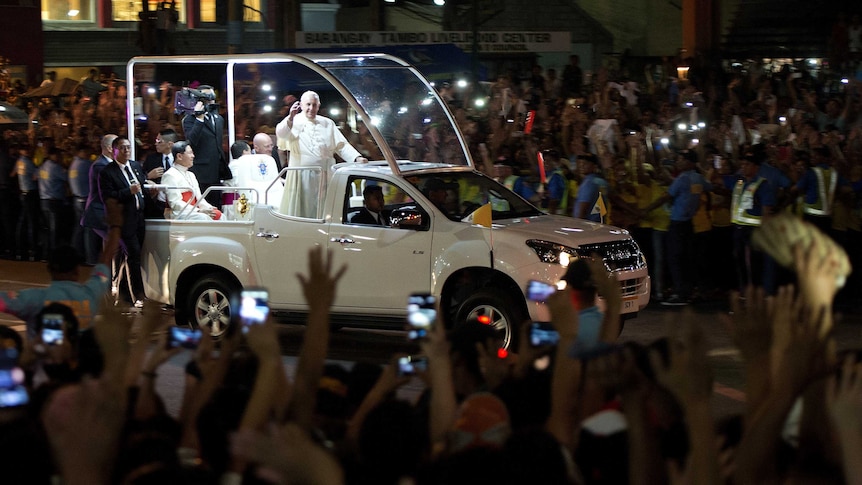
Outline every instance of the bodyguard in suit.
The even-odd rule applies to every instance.
[[[113,151],[112,146],[117,134],[106,134],[101,141],[101,155],[90,165],[88,178],[90,188],[85,207],[80,223],[85,228],[84,237],[90,239],[89,247],[94,248],[101,247],[107,235],[107,225],[105,221],[105,209],[99,188],[99,180],[101,171],[113,160]],[[99,258],[97,252],[93,250],[93,254],[85,254],[87,264],[96,264]]]
[[[143,168],[147,175],[148,179],[157,184],[161,183],[161,178],[164,172],[168,170],[173,164],[173,156],[171,150],[173,143],[177,141],[178,137],[177,133],[172,129],[166,129],[159,132],[155,140],[156,152],[148,155],[144,161]],[[146,203],[145,214],[146,218],[164,218],[164,211],[167,205],[165,192],[161,191],[152,197],[146,197]]]
[[[218,105],[215,101],[215,93],[211,85],[202,85],[197,89],[210,99],[199,99],[195,107],[195,115],[186,115],[182,121],[185,137],[189,141],[196,156],[195,163],[191,170],[195,175],[199,183],[202,192],[212,185],[219,185],[221,180],[232,178],[229,168],[226,155],[223,148],[223,139],[225,127],[225,120],[218,112]],[[221,206],[221,192],[214,192],[205,198],[212,205],[217,207]]]
[[[146,177],[140,164],[130,159],[131,145],[128,139],[119,137],[113,143],[116,155],[115,160],[107,165],[100,174],[99,184],[102,200],[116,199],[122,207],[123,223],[121,227],[121,239],[125,250],[133,302],[135,307],[142,308],[145,296],[141,268],[141,247],[145,234],[145,220],[144,216],[145,200],[143,185]]]
[[[381,185],[367,185],[363,191],[364,207],[351,218],[350,222],[354,224],[359,224],[385,226],[388,225],[382,212],[385,204]]]

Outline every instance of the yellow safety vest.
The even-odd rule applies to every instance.
[[[746,187],[744,180],[739,180],[735,185],[732,197],[731,207],[732,223],[738,225],[757,226],[761,226],[761,216],[750,214],[748,211],[753,208],[755,194],[761,183],[765,180],[759,176],[755,181]]]
[[[837,181],[837,174],[836,170],[824,169],[821,167],[813,167],[812,169],[817,177],[818,187],[818,200],[813,204],[804,204],[803,211],[806,214],[818,216],[829,216],[832,211],[833,203]],[[825,176],[829,177],[828,188],[825,182]]]

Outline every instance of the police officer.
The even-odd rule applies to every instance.
[[[839,177],[837,171],[832,167],[829,149],[825,147],[817,147],[812,154],[812,165],[797,183],[795,190],[803,196],[803,218],[814,225],[827,234],[831,232],[831,218],[834,198],[836,190],[839,184]]]
[[[764,217],[768,216],[775,203],[775,196],[773,188],[765,178],[758,174],[762,160],[750,152],[741,159],[741,177],[733,183],[732,189],[731,212],[731,222],[733,226],[733,253],[740,291],[749,285],[763,286],[767,293],[774,293],[774,279],[775,269],[774,262],[764,254],[751,247],[751,236],[754,229],[760,226]]]

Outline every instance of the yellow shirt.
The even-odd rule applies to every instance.
[[[704,192],[701,192],[700,197],[700,204],[698,209],[692,219],[694,233],[709,232],[712,228],[712,223],[709,211],[707,208],[708,204],[708,194]]]
[[[650,212],[647,216],[653,229],[658,231],[667,232],[669,228],[670,220],[671,207],[669,202],[666,203]],[[655,183],[652,186],[652,196],[650,203],[654,202],[666,196],[668,192],[668,187]]]

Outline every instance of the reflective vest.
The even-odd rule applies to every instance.
[[[765,180],[759,176],[755,181],[746,186],[744,180],[737,181],[733,192],[731,206],[731,223],[739,225],[756,226],[760,226],[762,216],[749,213],[754,205],[755,194],[761,184]]]
[[[507,177],[502,181],[502,182],[505,187],[514,192],[514,188],[515,184],[520,177],[516,175],[511,175]]]
[[[831,214],[837,181],[837,174],[836,170],[824,169],[821,167],[812,167],[817,179],[818,199],[814,204],[804,204],[803,211],[806,214],[818,216],[828,216]],[[824,178],[829,176],[828,187]]]

